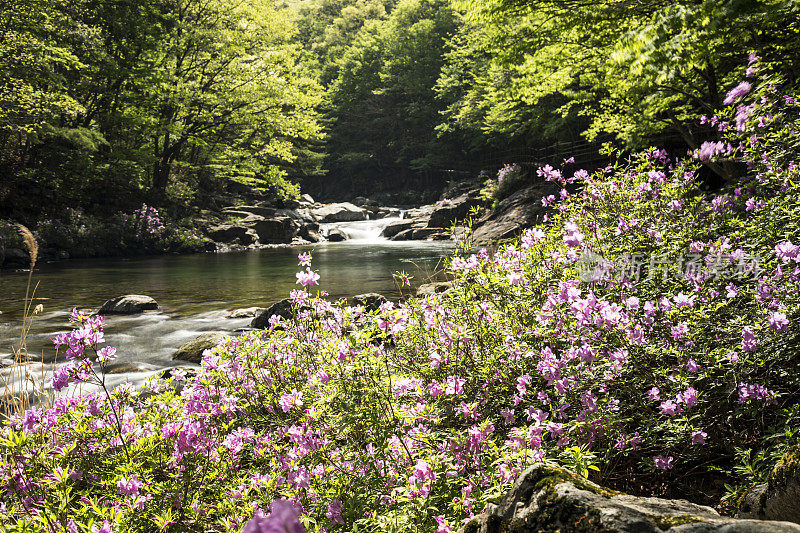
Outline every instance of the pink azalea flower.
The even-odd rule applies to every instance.
[[[658,455],[653,457],[655,467],[665,471],[673,468],[673,464],[674,458],[671,456],[666,457],[662,455]]]

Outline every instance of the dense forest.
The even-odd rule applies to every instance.
[[[658,141],[677,150],[692,149],[719,132],[689,123],[689,116],[714,113],[723,106],[724,86],[744,75],[748,53],[757,52],[765,64],[777,64],[790,81],[798,77],[799,20],[796,2],[786,0],[670,1],[485,0],[251,0],[13,0],[0,5],[0,215],[34,223],[42,215],[57,217],[68,207],[103,215],[149,203],[183,214],[190,205],[207,205],[222,191],[252,192],[274,198],[295,197],[302,191],[332,199],[374,195],[382,191],[405,191],[408,203],[439,193],[447,179],[514,162],[515,154],[555,143],[618,141],[617,147],[637,148]],[[737,169],[712,164],[714,173],[728,179]]]

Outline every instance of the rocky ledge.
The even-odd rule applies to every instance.
[[[451,238],[450,228],[456,223],[455,236],[462,234],[465,228],[457,226],[472,217],[472,239],[475,244],[483,245],[517,236],[525,229],[544,222],[548,209],[542,203],[542,199],[548,196],[558,194],[558,186],[549,182],[539,181],[517,190],[490,208],[489,202],[480,197],[480,185],[473,182],[462,182],[449,191],[445,192],[442,200],[434,204],[408,210],[403,219],[388,224],[381,235],[392,240],[435,240]]]
[[[722,516],[711,508],[691,503],[685,500],[671,500],[649,497],[637,497],[609,490],[565,470],[540,464],[526,470],[498,505],[490,504],[484,512],[466,524],[460,533],[533,533],[546,532],[573,533],[579,532],[662,533],[667,531],[673,533],[800,533],[800,525],[784,521],[767,521],[747,519],[738,519]]]
[[[769,476],[767,483],[757,485],[748,491],[741,499],[739,503],[739,518],[751,518],[769,520],[785,520],[800,523],[800,446],[796,446],[788,451],[773,469]]]

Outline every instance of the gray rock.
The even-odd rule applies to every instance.
[[[310,210],[304,209],[280,209],[276,211],[276,216],[288,217],[297,222],[299,225],[317,223],[317,220]]]
[[[389,239],[394,241],[415,240],[424,240],[430,238],[435,235],[444,232],[444,228],[439,228],[421,227],[417,224],[410,228],[399,232]]]
[[[788,451],[770,473],[767,483],[758,485],[750,489],[740,501],[738,518],[750,518],[766,520],[781,520],[794,522],[800,524],[800,446],[796,446]]]
[[[258,236],[259,242],[273,244],[291,243],[293,238],[298,234],[298,227],[295,221],[288,217],[276,217],[274,218],[253,222],[252,227]]]
[[[237,319],[254,317],[256,316],[265,310],[265,308],[259,307],[251,307],[247,308],[241,308],[232,310],[228,312],[225,316],[230,319]]]
[[[201,363],[204,351],[216,347],[226,336],[220,333],[203,333],[195,339],[188,342],[180,346],[174,353],[172,357],[173,360],[180,360],[193,363]]]
[[[287,298],[277,302],[256,316],[251,322],[250,327],[254,329],[265,329],[269,327],[269,320],[273,315],[277,315],[281,317],[285,320],[291,320],[295,315],[292,300]]]
[[[259,215],[250,214],[237,222],[238,225],[242,225],[247,226],[251,228],[254,223],[262,221],[266,219],[266,217]]]
[[[455,222],[459,222],[466,218],[472,208],[481,206],[483,202],[480,198],[472,196],[468,194],[463,194],[455,199],[440,201],[435,207],[430,216],[428,227],[434,228],[444,228],[449,227]]]
[[[248,211],[230,210],[221,212],[221,214],[227,219],[230,220],[231,218],[240,219],[248,217],[254,215]],[[255,216],[260,216],[259,214]],[[236,222],[238,223],[238,219]]]
[[[308,224],[299,228],[298,232],[298,236],[312,243],[317,243],[323,240],[323,238],[319,231],[319,224]]]
[[[520,190],[501,201],[495,209],[487,216],[477,221],[473,227],[474,231],[472,237],[476,244],[486,244],[490,242],[513,237],[519,234],[525,229],[541,222],[548,209],[543,207],[541,203],[542,198],[551,194],[558,195],[558,187],[551,182],[542,182]]]
[[[420,207],[407,210],[404,215],[404,219],[414,219],[419,222],[424,222],[426,225],[433,211],[437,209],[437,205],[433,204],[434,205],[424,205]]]
[[[307,194],[303,194],[300,199],[301,203],[313,204],[316,202],[315,201],[311,195]]]
[[[30,265],[30,255],[25,251],[18,248],[6,248],[2,266],[6,268],[28,268]]]
[[[144,295],[125,295],[107,301],[102,305],[97,314],[101,315],[118,314],[138,314],[150,310],[158,310],[158,303],[151,297]]]
[[[377,311],[382,304],[388,302],[388,299],[384,296],[378,293],[367,293],[363,294],[357,295],[351,299],[352,305],[362,305],[366,311]]]
[[[226,215],[233,214],[237,216],[242,213],[246,216],[251,214],[261,216],[266,218],[274,216],[276,213],[276,209],[272,207],[254,206],[237,206],[225,208],[221,211]]]
[[[231,224],[222,224],[210,227],[207,233],[210,238],[215,241],[227,244],[235,244],[248,245],[257,241],[257,235],[247,226]]]
[[[374,213],[372,218],[377,219],[381,219],[391,217],[400,217],[400,210],[396,208],[378,207]]]
[[[423,240],[427,239],[432,238],[443,233],[447,236],[446,229],[439,227],[429,227],[425,228],[417,228],[413,229],[412,234],[412,240]]]
[[[648,497],[637,497],[609,490],[562,469],[539,464],[528,469],[521,475],[499,505],[489,504],[484,512],[464,526],[461,533],[527,533],[550,532],[571,533],[594,531],[628,533],[662,533],[666,531],[677,533],[800,533],[800,526],[786,522],[771,522],[733,519],[721,516],[711,508],[691,503],[685,500],[671,500]]]
[[[320,208],[313,210],[313,215],[322,222],[335,222],[358,221],[367,219],[367,212],[362,208],[356,206],[349,202],[326,205]]]
[[[434,294],[439,293],[445,292],[453,287],[453,283],[449,281],[443,281],[439,282],[434,282],[426,284],[421,285],[417,288],[416,295],[418,297],[426,297]]]
[[[393,237],[402,231],[409,229],[416,224],[420,225],[419,222],[413,219],[402,219],[390,223],[383,229],[381,235],[387,238]]]
[[[329,230],[326,237],[328,241],[333,242],[340,242],[345,241],[349,238],[343,231],[337,228],[332,228],[334,229]]]

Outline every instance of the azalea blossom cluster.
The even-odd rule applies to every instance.
[[[61,333],[54,338],[53,342],[56,348],[66,347],[64,352],[67,362],[59,367],[53,372],[52,387],[57,391],[61,391],[71,383],[84,383],[92,377],[97,377],[93,371],[96,363],[103,365],[116,359],[116,348],[108,346],[100,347],[105,341],[104,327],[105,323],[104,317],[96,315],[90,316],[74,308],[70,315],[70,323],[74,329],[67,333]]]
[[[516,175],[520,173],[522,169],[518,162],[513,164],[506,164],[498,171],[497,176],[497,182],[500,183],[512,176]]]
[[[453,286],[449,291],[403,302],[389,302],[372,311],[326,300],[307,291],[320,281],[309,256],[301,253],[291,319],[270,320],[271,328],[227,339],[206,353],[198,369],[151,381],[145,389],[119,388],[105,399],[98,394],[57,399],[52,408],[27,412],[4,429],[0,483],[6,495],[0,518],[30,525],[49,520],[55,530],[72,522],[108,524],[116,531],[132,531],[171,519],[175,528],[201,523],[224,530],[259,531],[273,527],[267,509],[293,531],[299,520],[315,531],[378,529],[385,523],[443,533],[457,530],[509,487],[526,466],[552,460],[579,471],[593,460],[624,490],[626,483],[691,483],[694,475],[731,463],[730,448],[764,441],[768,429],[792,422],[787,408],[800,402],[789,340],[797,337],[800,312],[800,191],[790,185],[800,172],[782,147],[800,144],[798,129],[765,117],[800,125],[798,106],[751,77],[751,86],[735,102],[756,101],[743,130],[728,128],[724,141],[750,170],[747,178],[713,193],[702,193],[696,158],[676,159],[661,150],[643,153],[629,164],[587,172],[542,167],[541,176],[565,186],[570,179],[581,186],[551,203],[556,208],[548,225],[526,230],[518,240],[496,251],[461,249],[448,264]],[[581,258],[591,254],[614,261],[626,254],[699,253],[701,260],[739,252],[763,258],[758,275],[734,280],[713,276],[668,276],[647,281],[618,276],[589,281],[581,278]],[[79,359],[89,337],[97,341],[97,325],[81,317],[79,335],[59,340]],[[78,490],[82,499],[64,498]]]

